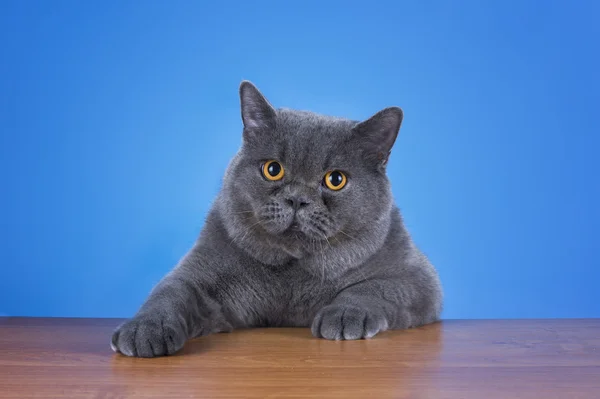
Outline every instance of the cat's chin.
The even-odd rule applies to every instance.
[[[321,235],[316,235],[309,231],[305,231],[299,224],[294,223],[282,233],[282,236],[290,240],[295,240],[299,243],[313,242],[318,241],[326,241],[328,238]]]
[[[282,247],[283,251],[292,258],[299,259],[304,258],[305,254],[300,248],[296,247]]]

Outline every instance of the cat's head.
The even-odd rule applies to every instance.
[[[390,185],[385,172],[386,163],[399,131],[403,116],[402,110],[396,107],[386,108],[363,122],[325,116],[308,112],[274,108],[253,84],[244,81],[240,87],[241,113],[243,124],[243,145],[226,172],[221,210],[233,240],[252,250],[258,251],[266,248],[299,258],[353,239],[361,240],[361,234],[371,234],[373,225],[388,222],[392,201]]]

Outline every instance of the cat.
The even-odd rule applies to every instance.
[[[438,274],[426,257],[413,243],[393,199],[386,166],[403,119],[403,110],[397,107],[386,108],[361,122],[303,111],[275,108],[251,82],[243,81],[239,88],[243,129],[241,147],[228,166],[219,193],[206,218],[205,224],[195,244],[176,266],[156,285],[135,316],[117,327],[110,342],[113,350],[127,356],[150,357],[174,354],[180,350],[188,339],[241,328],[260,327],[310,327],[314,337],[332,340],[368,339],[385,330],[411,328],[438,321],[442,310],[443,294]]]

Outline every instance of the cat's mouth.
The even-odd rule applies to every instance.
[[[318,234],[314,234],[307,226],[304,226],[300,223],[295,221],[288,226],[281,235],[287,239],[304,242],[310,241],[313,242],[316,240],[325,240],[328,238],[326,236]]]
[[[312,242],[322,240],[326,240],[331,232],[330,226],[324,224],[323,220],[328,221],[322,215],[318,215],[324,220],[320,219],[316,221],[310,218],[310,215],[299,214],[295,212],[273,214],[269,212],[262,215],[257,215],[258,222],[265,231],[276,239],[282,239],[286,242],[298,241],[299,243]]]
[[[305,237],[306,236],[301,227],[299,223],[295,222],[293,222],[283,233],[283,235],[289,238],[296,239],[301,239]]]

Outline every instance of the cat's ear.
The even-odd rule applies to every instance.
[[[397,107],[389,107],[378,112],[368,119],[357,124],[353,129],[356,138],[360,141],[366,157],[376,162],[382,167],[386,165],[393,146],[398,135],[403,118],[403,112],[401,108]]]
[[[243,81],[240,86],[239,91],[241,106],[241,112],[244,129],[244,136],[248,135],[252,135],[261,130],[273,128],[276,113],[274,108],[255,86],[250,81]]]

